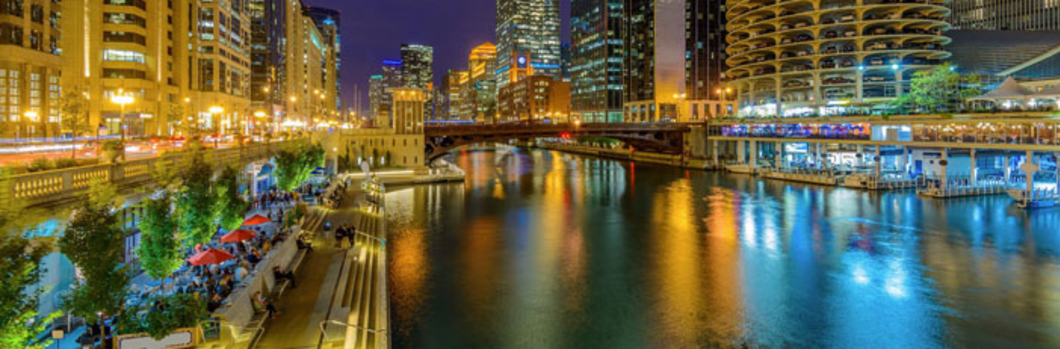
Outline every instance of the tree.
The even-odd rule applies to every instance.
[[[154,279],[163,281],[179,268],[183,260],[180,241],[177,231],[177,222],[171,211],[172,200],[168,192],[163,192],[161,196],[157,198],[144,200],[144,214],[138,225],[141,231],[141,242],[136,252],[146,274]]]
[[[4,210],[0,223],[0,277],[3,281],[0,285],[0,348],[26,348],[37,349],[49,346],[49,342],[36,342],[37,335],[45,330],[45,326],[59,314],[57,313],[38,318],[38,302],[43,289],[37,287],[42,271],[40,267],[41,259],[52,250],[53,244],[50,239],[32,238],[27,234],[22,234],[24,230],[19,221],[19,217],[25,214],[21,209]]]
[[[303,144],[297,146],[293,149],[287,149],[279,151],[275,157],[276,167],[274,173],[276,177],[279,189],[285,191],[292,191],[309,179],[312,173],[315,169],[323,164],[325,153],[322,146],[318,144],[314,145]]]
[[[242,223],[245,217],[246,212],[249,207],[249,203],[240,195],[239,188],[239,175],[237,170],[232,167],[226,167],[221,173],[217,180],[216,188],[218,196],[217,200],[218,210],[218,223],[224,230],[231,231],[237,229]]]
[[[114,209],[113,202],[108,202],[105,195],[114,191],[95,187],[76,210],[59,242],[60,251],[65,255],[78,267],[83,278],[73,291],[65,296],[64,305],[74,315],[85,318],[87,322],[96,323],[101,320],[100,315],[112,315],[120,313],[129,279],[123,261],[124,232],[119,226],[119,221]]]
[[[164,338],[178,329],[198,326],[202,320],[206,319],[208,315],[206,306],[199,298],[189,294],[176,294],[168,296],[153,296],[133,308],[126,309],[125,316],[120,318],[121,324],[126,333],[146,333],[156,340]]]
[[[70,131],[73,138],[72,142],[76,142],[76,139],[81,132],[86,132],[90,129],[87,103],[87,99],[82,91],[75,89],[64,94],[61,99],[61,109],[62,113],[61,124],[62,128]],[[71,147],[71,157],[76,159],[76,147]]]
[[[177,207],[179,227],[187,247],[208,243],[215,232],[214,225],[216,218],[216,194],[214,184],[212,180],[213,172],[212,166],[206,162],[203,152],[198,148],[191,153],[182,178],[182,186],[177,199]]]
[[[916,72],[911,82],[911,89],[909,93],[896,100],[895,104],[906,105],[912,105],[922,110],[936,113],[953,111],[959,105],[969,98],[982,94],[982,82],[978,74],[963,76],[957,73],[955,68],[947,63],[929,69]]]
[[[179,128],[184,132],[185,136],[191,135],[194,129],[193,126],[198,126],[187,120],[185,120],[185,109],[183,105],[178,103],[171,103],[166,113],[168,124],[178,123],[181,127]]]

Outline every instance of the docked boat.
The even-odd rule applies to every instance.
[[[1017,202],[1017,206],[1024,209],[1035,209],[1056,207],[1058,204],[1058,198],[1055,193],[1039,192],[1028,191],[1023,189],[1009,189],[1008,194]]]

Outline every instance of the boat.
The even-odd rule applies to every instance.
[[[1043,195],[1036,195],[1032,192],[1022,189],[1010,189],[1006,192],[1016,201],[1018,207],[1025,209],[1035,209],[1056,207],[1058,204],[1057,196],[1053,193],[1038,193]]]
[[[842,182],[842,185],[845,187],[863,189],[869,188],[869,183],[874,180],[873,176],[868,174],[862,173],[857,173],[845,177]]]
[[[724,167],[728,172],[740,174],[754,174],[755,170],[750,164],[729,164]]]

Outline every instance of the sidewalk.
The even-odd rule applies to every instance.
[[[327,232],[316,232],[313,245],[314,250],[296,273],[296,278],[298,287],[287,292],[276,304],[281,313],[276,319],[268,321],[261,339],[257,343],[256,348],[270,349],[291,348],[316,348],[321,340],[320,323],[326,320],[332,306],[333,297],[342,274],[350,271],[343,269],[347,251],[337,246],[333,234],[334,230],[340,226],[353,223],[357,217],[355,206],[357,199],[360,195],[356,189],[350,189],[345,195],[342,207],[327,212],[324,222],[331,222],[333,228]]]

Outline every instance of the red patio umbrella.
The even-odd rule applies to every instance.
[[[243,226],[254,225],[269,223],[271,222],[271,220],[263,216],[259,215],[256,215],[246,220],[243,224]]]
[[[231,232],[230,232],[222,237],[221,241],[224,243],[240,242],[243,241],[248,240],[257,236],[255,232],[250,231],[241,229],[237,229]]]
[[[224,251],[211,248],[208,250],[195,255],[188,260],[194,266],[198,266],[216,264],[220,264],[235,257]]]

